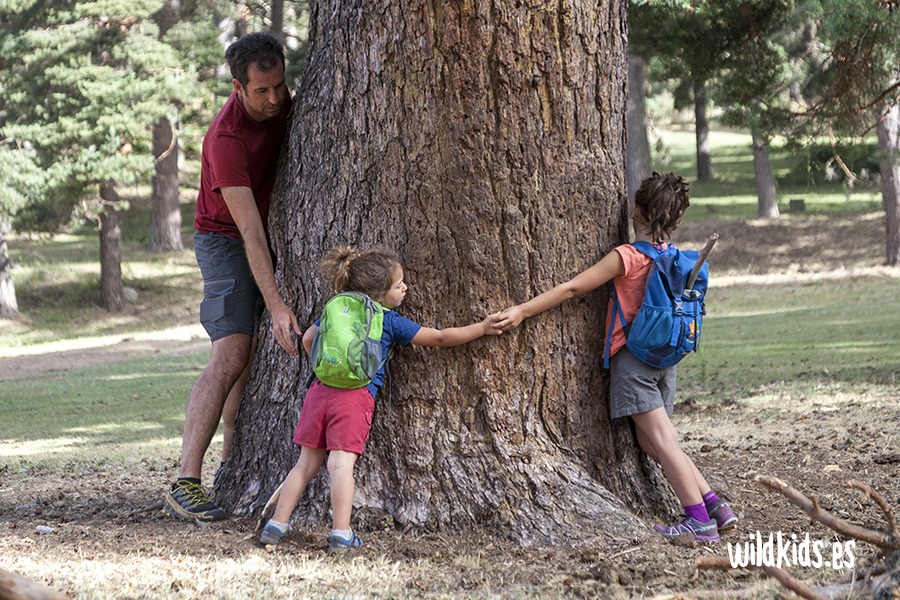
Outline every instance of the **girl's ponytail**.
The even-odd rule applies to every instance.
[[[334,293],[339,293],[347,290],[350,280],[352,263],[362,254],[355,247],[349,246],[341,246],[334,249],[327,253],[321,262],[320,267],[320,272],[323,277],[331,286]]]
[[[400,260],[394,252],[379,247],[362,252],[351,246],[342,246],[335,248],[327,253],[320,264],[320,273],[331,286],[334,293],[353,291],[365,294],[379,301],[389,289],[396,271],[401,265]]]

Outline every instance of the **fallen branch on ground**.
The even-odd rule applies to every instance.
[[[862,585],[874,594],[892,593],[894,598],[900,598],[900,587],[890,578],[897,573],[900,556],[900,531],[892,507],[870,486],[854,481],[848,482],[846,486],[859,490],[876,504],[885,516],[890,531],[878,531],[856,525],[835,516],[820,506],[816,498],[810,498],[780,479],[768,476],[755,476],[755,480],[771,490],[778,492],[816,521],[838,533],[875,546],[882,551],[883,563],[871,566],[865,570],[852,572],[850,584],[815,589],[811,588],[782,569],[774,566],[750,565],[743,568],[759,570],[776,579],[785,587],[801,597],[812,600],[826,600],[847,594]],[[727,570],[732,568],[730,557],[702,557],[697,560],[697,569]]]
[[[892,526],[894,533],[881,532],[858,526],[836,517],[820,506],[816,498],[809,498],[782,480],[774,477],[764,476],[755,476],[755,480],[773,491],[777,491],[802,510],[814,520],[837,532],[861,541],[871,544],[884,550],[900,550],[900,537],[896,536],[897,523],[893,519],[893,515],[886,503],[873,489],[867,486],[863,491],[869,494],[888,516],[889,522]]]
[[[66,600],[67,597],[49,588],[13,573],[0,569],[0,600]]]
[[[761,566],[749,566],[743,568],[759,570],[776,579],[785,587],[789,589],[800,597],[810,600],[827,600],[825,597],[818,594],[811,588],[801,581],[795,578],[785,570],[777,567]],[[729,557],[702,557],[697,559],[696,563],[697,569],[708,569],[727,570],[732,568]]]

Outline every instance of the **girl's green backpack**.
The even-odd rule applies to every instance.
[[[346,292],[336,295],[327,302],[320,320],[318,329],[312,345],[311,362],[315,377],[325,385],[343,389],[354,389],[366,386],[384,364],[381,342],[385,309],[377,302],[362,293]]]

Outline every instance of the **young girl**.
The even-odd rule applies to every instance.
[[[653,526],[665,537],[672,538],[687,534],[700,541],[719,541],[718,531],[734,527],[738,519],[726,502],[718,498],[691,460],[680,448],[675,430],[669,418],[673,408],[677,367],[658,369],[649,366],[634,357],[625,346],[625,336],[621,324],[617,319],[610,344],[610,405],[612,418],[632,417],[636,426],[638,443],[645,453],[659,463],[684,508],[685,520],[672,526]],[[612,280],[626,321],[631,323],[641,305],[651,260],[631,245],[627,244],[615,248],[597,263],[570,280],[524,303],[505,310],[496,325],[506,331],[519,325],[523,320],[548,310],[575,296],[580,296]],[[644,181],[637,192],[632,216],[636,239],[652,243],[662,250],[666,247],[666,241],[679,225],[683,214],[689,205],[688,185],[682,178],[671,173],[664,175],[654,174]],[[610,303],[605,331],[609,331]]]
[[[315,477],[329,452],[327,467],[331,480],[333,528],[330,538],[330,549],[338,551],[361,546],[363,541],[351,530],[350,521],[354,492],[353,470],[356,460],[363,452],[369,433],[376,396],[384,381],[384,366],[366,387],[355,389],[340,389],[329,387],[316,380],[307,393],[293,439],[302,448],[299,459],[284,481],[275,512],[261,533],[260,542],[267,545],[277,544],[287,532],[289,519],[311,479]],[[385,357],[393,344],[446,347],[460,345],[487,335],[498,335],[502,332],[495,325],[496,315],[488,316],[480,323],[440,330],[421,326],[391,310],[399,306],[405,298],[408,289],[401,264],[396,254],[386,250],[376,249],[361,252],[351,247],[341,247],[330,252],[322,261],[321,272],[336,293],[351,291],[363,293],[380,303],[385,309],[381,346]],[[309,355],[318,327],[317,323],[306,331],[302,339],[304,348]]]

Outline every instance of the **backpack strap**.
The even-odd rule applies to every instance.
[[[628,326],[616,294],[615,282],[613,282],[610,294],[613,301],[612,306],[613,313],[610,319],[610,323],[606,338],[603,357],[603,365],[608,370],[610,362],[610,353],[611,339],[617,316],[624,330]],[[649,242],[643,241],[636,241],[630,244],[653,261],[662,251]]]
[[[623,328],[628,327],[624,317],[624,313],[621,308],[615,290],[615,283],[613,283],[611,289],[612,307],[613,313],[610,319],[610,323],[606,338],[603,357],[603,364],[604,368],[609,369],[610,363],[610,351],[612,334],[614,330],[616,317],[618,317]]]

